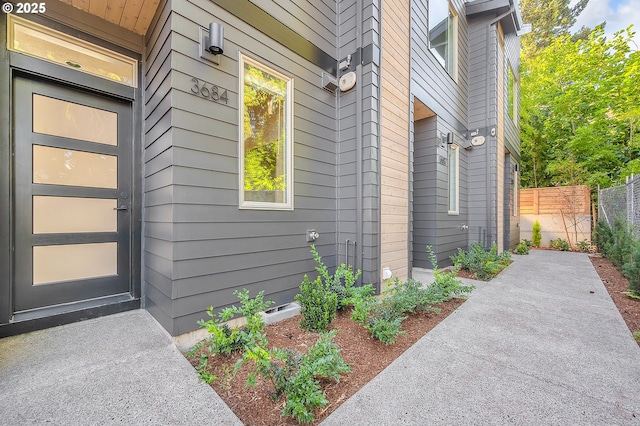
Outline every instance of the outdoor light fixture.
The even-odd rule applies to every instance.
[[[221,56],[224,50],[224,27],[215,22],[211,22],[208,27],[208,34],[205,28],[200,27],[199,45],[200,55],[201,58],[212,62],[217,65],[219,65]]]
[[[211,53],[217,55],[223,54],[224,46],[224,27],[217,23],[211,22],[209,25],[209,35],[208,40],[205,44],[207,50]]]

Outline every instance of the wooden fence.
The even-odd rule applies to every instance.
[[[519,206],[520,210],[520,215],[526,215],[581,214],[590,214],[591,204],[590,189],[585,186],[573,186],[571,187],[555,187],[543,188],[521,189]]]

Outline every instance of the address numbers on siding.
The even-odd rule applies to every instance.
[[[205,82],[194,77],[190,80],[195,84],[191,87],[191,91],[194,95],[201,96],[215,102],[223,102],[228,105],[228,93],[226,89],[221,88],[217,85]]]

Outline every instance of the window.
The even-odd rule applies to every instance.
[[[292,184],[292,110],[293,80],[247,57],[240,55],[240,86],[239,91],[242,104],[240,111],[241,116],[240,121],[240,207],[258,209],[293,209]]]
[[[519,189],[518,174],[517,165],[514,165],[513,178],[513,216],[518,216],[518,199]]]
[[[508,102],[507,103],[508,113],[511,119],[515,121],[516,115],[516,103],[515,105],[517,84],[516,85],[515,75],[510,64],[508,64],[507,69],[508,69],[507,82],[507,91],[508,89],[507,98]]]
[[[448,147],[448,197],[449,199],[448,214],[459,214],[459,155],[458,146],[454,144],[450,144]]]
[[[437,60],[454,79],[457,79],[457,15],[447,1],[439,0],[429,0],[429,44],[430,50],[434,55]]]
[[[8,14],[8,49],[77,70],[134,87],[137,87],[137,61],[133,59],[85,41],[70,36],[27,20]]]

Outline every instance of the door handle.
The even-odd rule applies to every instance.
[[[122,205],[122,206],[114,208],[114,210],[121,211],[125,211],[129,209],[126,206]]]

